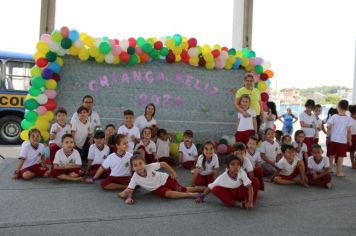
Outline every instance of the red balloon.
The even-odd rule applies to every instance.
[[[117,39],[113,39],[114,43],[114,45],[119,45],[119,40]]]
[[[129,41],[129,46],[134,47],[136,46],[136,39],[131,37],[127,40]]]
[[[185,50],[184,49],[180,55],[182,60],[182,61],[187,63],[188,61],[189,63],[189,56],[187,51]]]
[[[175,56],[173,52],[172,53],[170,49],[170,53],[167,55],[166,60],[169,64],[173,64],[175,61]]]
[[[129,54],[127,52],[123,51],[122,51],[119,56],[121,61],[126,62],[128,62],[130,58]]]
[[[268,75],[266,73],[262,73],[261,75],[260,73],[260,78],[263,82],[264,81],[268,80]]]
[[[159,50],[163,47],[163,43],[160,41],[158,41],[154,43],[154,48],[158,50]]]
[[[48,99],[47,103],[46,103],[42,106],[46,107],[47,110],[55,110],[57,106],[57,104],[56,100],[52,99]]]
[[[263,102],[267,102],[269,98],[269,94],[265,92],[261,93],[261,101]]]
[[[232,145],[227,145],[227,152],[225,153],[229,154],[233,152],[233,148]]]
[[[217,58],[220,54],[219,50],[217,49],[213,49],[215,50],[211,50],[213,51],[211,52],[214,58]]]
[[[56,73],[53,73],[52,78],[53,79],[57,82],[61,81],[60,80],[60,75]]]
[[[197,44],[197,40],[195,38],[191,38],[188,40],[188,44],[189,48],[195,47]]]
[[[221,51],[225,51],[228,52],[228,48],[227,47],[223,47],[222,46]]]
[[[38,58],[36,62],[36,64],[37,66],[43,68],[41,67],[45,67],[48,63],[48,60],[45,58]]]

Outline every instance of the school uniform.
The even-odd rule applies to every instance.
[[[329,119],[327,123],[332,126],[331,130],[331,134],[329,148],[329,152],[330,156],[342,157],[346,157],[347,147],[347,129],[353,126],[353,121],[351,117],[344,115],[346,116],[341,116],[337,114],[335,114]]]
[[[71,130],[76,133],[74,135],[74,140],[76,147],[78,150],[80,154],[82,161],[85,162],[87,161],[88,152],[90,143],[88,143],[89,139],[88,140],[89,135],[93,134],[93,130],[92,125],[89,120],[83,122],[78,119],[77,119],[72,123]]]
[[[300,147],[300,149],[298,153],[296,150],[297,158],[299,161],[303,161],[306,168],[307,168],[307,164],[308,164],[307,160],[304,159],[304,153],[308,153],[307,145],[303,142],[300,146],[297,142],[293,141],[292,144],[295,147],[293,148],[298,148],[299,145]]]
[[[69,174],[73,172],[79,175],[83,175],[84,173],[81,167],[69,168],[65,168],[65,165],[70,164],[82,165],[82,161],[79,152],[75,149],[73,149],[71,153],[65,153],[63,149],[63,148],[56,152],[54,162],[53,160],[53,165],[57,165],[61,168],[59,169],[52,169],[51,174],[51,176],[56,178],[57,177],[63,174]]]
[[[245,156],[250,162],[253,168],[253,172],[255,177],[258,179],[259,183],[259,190],[264,190],[264,180],[263,182],[264,171],[262,167],[263,166],[256,166],[256,163],[261,163],[260,151],[255,151],[254,153],[250,153],[247,149],[246,153],[246,156]]]
[[[308,115],[307,113],[303,112],[300,115],[300,122],[304,121],[303,122],[307,125],[310,126],[310,125],[314,126],[312,128],[308,127],[308,128],[303,127],[301,128],[303,131],[305,135],[304,143],[307,145],[308,155],[309,156],[311,151],[311,147],[314,143],[315,135],[315,116],[312,114]]]
[[[146,190],[152,192],[157,195],[161,197],[165,197],[167,191],[187,192],[187,188],[180,185],[176,180],[172,178],[166,173],[161,172],[157,171],[161,168],[160,163],[152,163],[145,166],[145,173],[144,177],[135,172],[132,177],[129,184],[128,183],[128,188],[134,190],[136,186],[140,186]]]
[[[63,126],[56,122],[57,123],[52,124],[50,131],[50,134],[55,134],[55,138],[54,139],[49,141],[50,157],[50,164],[53,164],[56,152],[62,147],[62,141],[61,139],[64,134],[70,134],[71,132],[71,128],[69,124],[66,124]],[[61,131],[56,132],[57,128],[61,129],[59,130]]]
[[[131,176],[131,169],[130,160],[132,156],[132,154],[128,152],[126,152],[121,155],[117,153],[113,153],[108,156],[104,161],[102,165],[105,171],[106,170],[110,168],[111,170],[110,176],[104,179],[101,183],[101,187],[103,188],[112,183],[126,185],[130,182]]]
[[[308,159],[308,170],[310,171],[314,171],[318,174],[319,174],[330,167],[329,160],[328,158],[324,156],[320,161],[316,161],[316,159],[312,156],[311,155]],[[312,185],[323,187],[326,187],[326,183],[327,184],[331,181],[332,177],[331,177],[330,173],[327,174],[320,178],[314,180],[310,172],[307,175],[309,184]]]
[[[352,146],[348,146],[348,150],[349,152],[353,152],[356,151],[356,119],[355,119],[351,117],[352,129]]]
[[[322,120],[318,117],[315,115],[314,116],[315,122],[315,126],[317,129],[321,129],[321,128],[323,124],[323,120]],[[321,131],[316,131],[314,140],[314,144],[318,144],[319,142],[319,132]]]
[[[160,162],[165,162],[171,166],[174,166],[176,163],[175,159],[170,157],[170,141],[168,140],[163,140],[159,138],[158,138],[156,142],[157,151],[156,155]]]
[[[154,154],[157,150],[156,145],[151,139],[146,145],[142,140],[136,145],[135,150],[143,150],[145,154],[145,159],[147,164],[149,164],[155,162],[156,162]]]
[[[181,142],[179,146],[179,152],[181,152],[183,157],[182,159],[183,163],[182,164],[185,169],[192,169],[194,166],[195,162],[195,158],[198,154],[195,144],[192,143],[191,147],[188,148],[184,143],[185,142]]]
[[[152,128],[150,127],[157,125],[157,124],[156,120],[152,117],[152,119],[151,120],[147,120],[145,116],[144,115],[140,115],[142,116],[139,116],[135,119],[134,124],[135,127],[139,128],[139,130],[141,133],[143,129],[147,127],[148,127]]]
[[[235,201],[248,201],[248,187],[252,185],[254,197],[253,195],[253,201],[256,202],[259,187],[258,185],[258,181],[254,180],[251,181],[248,177],[245,171],[241,168],[238,172],[236,178],[229,175],[227,170],[222,174],[216,178],[214,182],[208,185],[208,187],[215,196],[220,199],[220,201],[229,207],[232,207]]]
[[[264,153],[268,159],[275,163],[277,155],[281,153],[280,146],[276,141],[273,141],[273,143],[271,143],[268,141],[264,141],[261,146],[260,153]],[[274,171],[271,165],[263,160],[262,158],[261,160],[261,164],[264,171],[264,175],[266,176],[274,174]]]
[[[96,111],[92,110],[91,114],[88,114],[88,121],[90,122],[91,126],[91,128],[93,131],[96,130],[97,127],[100,127],[101,123],[99,115]],[[70,123],[72,125],[79,120],[78,114],[79,113],[75,112],[72,117]]]
[[[38,147],[33,147],[29,142],[27,143],[21,147],[21,150],[19,158],[20,160],[24,160],[24,162],[18,174],[19,177],[23,178],[23,174],[27,171],[29,171],[36,174],[37,175],[42,176],[46,173],[47,169],[41,166],[42,159],[41,159],[44,154],[44,145],[40,143],[39,142]]]
[[[124,125],[123,125],[118,128],[118,134],[123,134],[127,136],[128,137],[128,141],[129,147],[128,152],[132,153],[134,152],[134,148],[136,143],[134,141],[133,142],[131,138],[133,135],[137,138],[135,139],[140,139],[140,133],[139,129],[135,126],[133,126],[130,128],[129,128]]]
[[[253,126],[253,118],[256,118],[256,114],[254,110],[250,108],[249,109],[245,111],[249,114],[250,114],[250,117],[244,117],[242,113],[238,113],[238,118],[239,122],[236,133],[235,134],[235,138],[236,142],[241,142],[245,144],[247,144],[248,141],[251,136],[255,134],[255,130]]]
[[[288,162],[283,156],[276,164],[276,166],[279,170],[279,174],[277,176],[285,180],[292,180],[298,176],[299,174],[299,169],[297,165],[298,163],[298,159],[296,156],[293,160],[292,163]]]
[[[88,156],[88,160],[91,160],[92,162],[89,170],[89,174],[93,177],[96,173],[99,168],[107,157],[108,157],[110,152],[110,148],[106,145],[101,149],[95,144],[92,144],[89,149]],[[106,169],[108,170],[105,170],[103,178],[104,177],[106,177],[110,175],[110,169]]]
[[[214,171],[219,168],[219,163],[218,156],[215,154],[214,153],[211,160],[209,163],[206,159],[205,165],[203,167],[203,162],[204,156],[202,155],[199,156],[196,165],[196,169],[197,167],[200,171],[200,172],[197,176],[194,183],[197,186],[206,186],[214,181]]]

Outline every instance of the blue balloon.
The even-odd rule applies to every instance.
[[[46,67],[51,70],[55,73],[59,73],[61,69],[61,67],[58,63],[54,62],[51,63]]]
[[[271,85],[271,80],[268,79],[266,82],[269,88]]]
[[[239,65],[240,66],[242,62],[240,58],[237,57],[232,67],[234,69],[239,69]]]
[[[69,36],[68,36],[71,41],[73,41],[73,42],[78,40],[79,39],[79,35],[78,31],[74,30],[73,30],[69,32]]]

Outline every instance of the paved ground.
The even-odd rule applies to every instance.
[[[130,206],[126,205],[122,200],[117,198],[115,192],[106,192],[100,189],[97,184],[91,185],[79,183],[64,183],[51,179],[37,179],[27,182],[19,180],[13,181],[10,177],[16,165],[17,160],[11,158],[4,160],[0,160],[0,235],[82,235],[162,235],[166,234],[177,235],[336,235],[356,235],[356,172],[346,167],[347,178],[334,178],[334,188],[330,190],[315,188],[305,188],[297,186],[279,186],[266,182],[266,191],[260,193],[256,206],[253,210],[230,209],[223,206],[212,196],[207,196],[206,203],[197,205],[190,199],[172,200],[161,199],[140,189],[135,197],[137,204]],[[190,183],[191,174],[182,170],[178,170],[179,181],[184,184]],[[0,153],[6,150],[1,148]]]

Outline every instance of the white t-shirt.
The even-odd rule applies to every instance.
[[[352,135],[356,135],[356,119],[355,119],[351,117],[352,123]]]
[[[246,173],[253,172],[253,167],[250,160],[249,159],[248,157],[247,159],[245,155],[245,158],[244,158],[242,167]]]
[[[134,126],[138,127],[141,133],[143,129],[147,127],[152,127],[153,125],[157,125],[157,124],[156,120],[152,117],[152,118],[149,122],[144,115],[140,115],[142,116],[139,116],[135,119]]]
[[[205,166],[205,170],[203,167],[203,162],[204,156],[202,155],[199,156],[195,167],[200,169],[200,175],[204,175],[202,176],[213,174],[213,172],[214,170],[219,168],[219,163],[218,156],[215,154],[214,153],[211,160],[209,163],[206,159]]]
[[[236,179],[234,179],[228,174],[228,170],[227,170],[222,174],[218,177],[216,178],[214,182],[208,185],[209,190],[210,189],[212,189],[216,186],[219,186],[227,188],[234,189],[240,187],[241,185],[242,184],[247,187],[247,186],[251,185],[251,181],[248,177],[245,171],[241,168],[240,169],[238,172]]]
[[[238,116],[239,124],[237,128],[237,131],[243,131],[250,130],[254,130],[253,123],[253,118],[257,117],[256,116],[256,114],[254,110],[250,108],[246,111],[246,112],[250,114],[250,117],[244,117],[242,113],[238,113]]]
[[[353,121],[351,117],[344,115],[346,116],[341,116],[337,114],[335,114],[329,119],[327,123],[329,125],[327,126],[332,125],[331,134],[330,140],[334,142],[346,144],[347,142],[347,130],[348,128],[353,126]]]
[[[61,139],[64,134],[70,134],[71,132],[71,128],[69,124],[67,124],[63,127],[59,124],[57,122],[53,124],[52,125],[50,130],[50,134],[55,134],[55,139],[49,141],[49,144],[51,144],[53,143],[60,147],[61,147],[62,143],[62,141]],[[56,132],[57,127],[58,128],[61,130],[58,132]]]
[[[93,111],[92,111],[90,115],[88,115],[88,120],[91,124],[92,131],[93,129],[94,131],[96,127],[101,125],[100,118],[97,112]],[[74,122],[79,120],[78,117],[78,116],[77,112],[75,112],[72,117],[70,123],[72,126]]]
[[[280,146],[275,140],[271,145],[271,143],[267,141],[263,141],[263,142],[260,149],[260,153],[264,153],[268,159],[274,162],[276,161],[276,159],[277,155],[281,153]],[[263,163],[265,162],[261,157],[261,162]]]
[[[53,164],[57,164],[61,167],[63,168],[67,164],[71,164],[82,165],[81,157],[80,156],[79,152],[75,149],[73,149],[72,153],[68,156],[67,156],[62,148],[55,154],[55,158],[53,162]]]
[[[304,112],[303,111],[300,115],[300,122],[302,122],[302,121],[307,125],[315,125],[315,116],[313,114],[309,115]],[[315,128],[302,128],[304,127],[300,128],[304,131],[305,137],[312,138],[315,136]]]
[[[181,142],[179,146],[179,153],[180,151],[183,155],[183,162],[190,161],[195,161],[195,158],[198,154],[195,144],[191,144],[193,145],[189,148],[186,147],[184,143],[185,142]]]
[[[156,145],[157,147],[157,156],[158,158],[165,157],[169,157],[170,155],[170,141],[168,140],[162,140],[159,138],[158,137]]]
[[[150,141],[146,146],[143,141],[142,139],[135,147],[135,150],[138,150],[139,147],[144,146],[147,153],[148,154],[152,154],[156,152],[156,145],[151,139]]]
[[[269,121],[268,119],[267,121],[268,113],[269,112],[264,112],[264,123],[263,121],[264,125],[264,129],[271,128],[272,130],[275,120],[276,120],[276,116],[273,114],[272,113],[273,120]]]
[[[283,157],[276,163],[276,167],[280,169],[280,173],[285,176],[288,176],[292,174],[297,165],[298,161],[297,157],[296,159],[295,157],[293,161],[291,164]]]
[[[246,152],[246,156],[250,161],[254,169],[256,165],[256,163],[261,163],[261,161],[260,152],[256,150],[255,153],[251,154],[247,151]]]
[[[128,128],[124,125],[123,125],[118,128],[118,134],[123,134],[127,136],[128,138],[129,149],[127,150],[132,153],[133,153],[135,145],[135,143],[136,142],[132,141],[131,136],[133,135],[138,139],[140,139],[140,133],[139,129],[135,126],[131,127],[133,128]]]
[[[307,147],[307,145],[303,142],[299,152],[295,152],[297,153],[297,156],[298,160],[303,160],[303,154],[308,152]],[[294,141],[293,140],[292,145],[296,148],[298,147],[298,143]]]
[[[101,165],[105,159],[109,156],[110,152],[110,148],[106,145],[105,144],[102,150],[100,150],[96,144],[92,144],[89,149],[88,154],[88,160],[93,160],[92,165]]]
[[[24,162],[21,169],[22,170],[28,167],[41,163],[41,158],[44,154],[44,145],[40,143],[39,144],[37,148],[35,148],[29,143],[27,143],[21,147],[20,155],[19,159],[23,159],[24,161]]]
[[[320,162],[321,163],[317,163],[312,155],[308,159],[308,169],[312,170],[318,173],[320,173],[324,170],[322,169],[328,169],[330,166],[328,157],[324,156]]]
[[[131,176],[131,169],[130,160],[132,156],[133,155],[129,152],[125,152],[121,157],[119,154],[115,153],[110,154],[104,161],[102,165],[103,169],[111,169],[111,173],[110,176],[118,177],[123,176]]]
[[[88,136],[88,135],[93,133],[93,130],[91,124],[87,119],[87,122],[85,123],[81,122],[80,120],[76,120],[72,125],[71,130],[74,131],[75,131],[74,138],[75,143],[78,148],[82,149]]]
[[[318,116],[317,118],[314,114],[315,123],[315,127],[318,129],[321,129],[323,124],[323,122]],[[316,133],[315,137],[318,138],[319,138],[319,132],[321,131],[316,131]]]
[[[160,163],[153,163],[151,164],[146,165],[145,170],[146,168],[146,176],[141,176],[135,172],[132,177],[130,182],[128,186],[128,188],[133,189],[138,185],[145,189],[149,191],[153,191],[157,189],[166,183],[169,176],[167,173],[156,171],[160,169]]]

